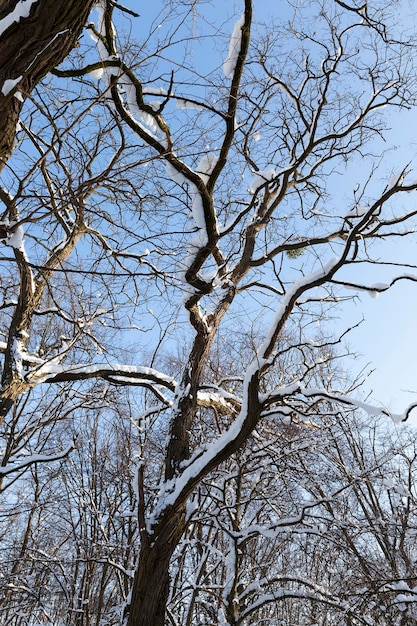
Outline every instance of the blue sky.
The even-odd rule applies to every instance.
[[[396,285],[389,291],[374,299],[363,293],[355,301],[344,307],[340,316],[340,327],[354,324],[365,318],[364,323],[350,334],[348,342],[358,356],[352,363],[353,372],[358,372],[363,368],[376,370],[363,386],[364,394],[372,393],[374,403],[380,403],[394,411],[401,412],[406,404],[417,399],[415,395],[405,390],[417,392],[416,374],[417,370],[417,319],[415,312],[417,301],[417,283],[405,282]],[[384,157],[377,174],[380,185],[409,163],[417,178],[417,111],[410,110],[395,114],[391,112],[387,122],[391,129],[387,136],[386,148],[391,148]],[[243,1],[218,1],[196,5],[196,12],[202,11],[209,21],[217,21],[227,33],[228,22],[232,31],[234,21],[241,15]],[[417,235],[406,241],[397,239],[385,246],[382,254],[398,262],[417,263]],[[260,21],[269,20],[271,15],[277,20],[284,20],[289,18],[281,13],[286,4],[273,0],[254,0],[255,17]],[[134,21],[138,28],[149,28],[149,21],[157,17],[165,3],[161,0],[149,4],[141,3],[139,7],[134,0],[130,0],[124,3],[134,10],[139,10],[141,17]],[[412,0],[403,0],[395,6],[400,28],[413,28],[416,21]],[[194,43],[190,52],[201,64],[203,74],[205,65],[212,60],[204,56],[205,47]],[[355,184],[355,169],[352,168],[346,186],[347,196]],[[385,275],[377,272],[377,281],[386,282],[393,274]],[[298,5],[303,10],[308,10],[308,3],[304,4],[301,0]],[[405,200],[409,203],[417,202],[417,196]],[[411,422],[417,424],[417,409]],[[357,162],[358,176],[362,164]],[[196,18],[196,30],[199,23]]]
[[[404,281],[393,286],[389,291],[382,293],[376,298],[372,298],[366,293],[358,294],[358,300],[345,308],[340,323],[359,321],[364,317],[364,323],[357,329],[353,331],[348,341],[358,355],[354,362],[354,370],[358,365],[374,371],[364,386],[364,392],[371,393],[374,401],[382,404],[395,412],[402,412],[407,404],[417,401],[417,282]],[[391,129],[387,134],[387,143],[392,146],[384,158],[383,168],[379,176],[385,171],[387,178],[410,163],[410,180],[417,180],[417,109],[402,111],[391,115],[388,121]],[[381,246],[381,255],[393,261],[417,265],[417,234],[408,238],[395,239],[387,245]],[[395,270],[377,272],[377,280],[384,282],[395,274]],[[417,204],[417,191],[415,196],[410,194],[403,199],[408,205]],[[409,421],[417,427],[417,408]],[[417,269],[406,273],[417,275]]]

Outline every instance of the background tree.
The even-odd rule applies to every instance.
[[[3,622],[18,623],[17,614],[23,621],[37,619],[38,623],[78,625],[109,623],[117,624],[120,620],[120,606],[128,594],[130,578],[136,555],[137,531],[135,520],[135,495],[132,484],[134,454],[131,448],[136,439],[132,432],[133,425],[126,406],[109,390],[102,389],[101,407],[95,402],[94,410],[78,408],[78,418],[69,422],[58,417],[55,438],[64,442],[77,434],[77,449],[68,460],[51,464],[32,464],[19,484],[21,488],[18,503],[4,497],[2,523],[13,517],[2,543],[2,567],[0,615]]]
[[[381,410],[365,405],[358,392],[332,375],[318,377],[325,363],[333,360],[340,333],[316,330],[331,308],[346,298],[346,287],[377,294],[401,279],[415,279],[408,265],[382,281],[370,269],[383,270],[391,261],[382,244],[413,233],[416,210],[408,195],[417,185],[402,163],[392,177],[376,178],[377,139],[384,135],[384,116],[388,108],[410,106],[414,100],[413,47],[399,35],[389,5],[360,8],[340,2],[314,2],[299,8],[286,3],[281,23],[253,26],[259,7],[245,0],[242,15],[223,26],[204,3],[169,4],[140,41],[132,41],[130,24],[140,19],[132,10],[110,1],[98,4],[86,34],[63,65],[34,89],[22,112],[17,148],[3,171],[2,220],[3,365],[1,399],[4,441],[9,445],[2,466],[2,475],[23,478],[22,470],[67,456],[74,444],[79,446],[77,470],[65,489],[77,495],[71,531],[77,553],[71,608],[88,616],[81,604],[104,571],[93,564],[94,550],[83,538],[102,543],[115,512],[99,513],[107,487],[104,479],[90,503],[79,495],[94,492],[99,448],[110,465],[105,443],[90,448],[67,437],[45,438],[84,411],[98,442],[105,430],[102,381],[126,392],[125,406],[134,406],[135,439],[127,469],[138,454],[136,490],[140,552],[123,618],[128,625],[164,625],[167,605],[176,598],[170,569],[184,535],[199,520],[189,503],[203,495],[207,478],[223,470],[232,477],[220,480],[218,498],[225,501],[224,515],[232,521],[229,493],[238,490],[250,501],[253,487],[245,482],[253,468],[235,455],[258,436],[268,448],[273,423],[306,421],[323,410],[337,415],[354,406],[374,415]],[[223,561],[218,566],[222,588],[215,601],[230,623],[236,623],[256,600],[241,593],[239,575],[231,580]],[[218,528],[217,507],[204,532],[231,555],[237,538]],[[340,597],[304,582],[307,606],[320,602],[341,610]],[[250,349],[236,374],[231,367],[231,356],[236,362],[235,326],[245,329]],[[297,501],[278,505],[279,514],[303,519],[304,507],[301,493]],[[44,392],[57,410],[51,419],[36,412]],[[220,51],[204,58],[189,52],[207,40]],[[291,572],[284,579],[297,595],[299,583]],[[338,195],[339,172],[352,182]],[[117,598],[122,600],[126,581],[124,564]],[[300,452],[298,471],[308,478],[308,468]],[[8,93],[11,99],[22,92],[20,81]],[[287,549],[302,554],[302,542]],[[24,431],[25,449],[19,448],[20,431]],[[346,620],[359,614],[348,609]],[[315,482],[302,489],[316,491]],[[410,407],[397,420],[407,418]]]
[[[195,502],[196,513],[174,560],[173,596],[169,604],[170,621],[175,624],[210,623],[243,624],[247,623],[348,624],[413,624],[416,617],[415,600],[414,539],[416,519],[415,496],[413,486],[415,467],[415,432],[386,434],[386,424],[369,425],[359,414],[339,415],[321,411],[310,424],[269,425],[269,447],[259,438],[203,483]]]
[[[415,618],[414,595],[414,546],[415,512],[412,475],[415,470],[415,435],[413,431],[398,432],[381,419],[372,423],[358,411],[340,412],[336,406],[326,401],[312,404],[302,418],[263,420],[246,446],[203,481],[191,505],[195,510],[190,527],[177,550],[169,611],[171,624],[213,623],[242,624],[248,623],[347,624],[408,624]],[[343,378],[335,366],[335,354],[312,372],[316,385],[331,376],[342,384]],[[278,373],[288,368],[289,361],[276,359],[275,367]]]

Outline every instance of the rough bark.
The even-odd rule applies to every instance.
[[[12,152],[18,118],[23,105],[22,101],[13,96],[17,89],[25,99],[40,80],[53,68],[62,62],[76,44],[90,11],[96,0],[37,0],[31,6],[28,17],[12,22],[0,36],[0,172]],[[0,32],[2,28],[2,20],[9,17],[19,3],[15,0],[2,0],[0,7]],[[6,79],[16,80],[20,76],[22,77],[14,89],[5,95],[1,90]]]
[[[176,512],[169,515],[159,534],[153,542],[142,541],[138,569],[135,574],[134,582],[131,594],[131,600],[127,616],[127,626],[165,626],[165,614],[170,587],[169,564],[173,553],[185,529],[185,512],[186,506],[182,505]]]

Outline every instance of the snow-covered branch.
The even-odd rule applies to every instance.
[[[39,463],[47,463],[63,459],[67,457],[75,447],[75,443],[73,442],[62,451],[54,454],[32,454],[26,457],[22,460],[11,461],[6,465],[0,467],[0,476],[6,476],[13,473],[21,471],[32,465]]]

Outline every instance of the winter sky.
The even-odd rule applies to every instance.
[[[406,282],[398,283],[389,291],[374,298],[363,292],[355,301],[342,309],[339,322],[335,322],[336,327],[352,326],[364,318],[364,322],[348,336],[347,342],[357,356],[351,363],[352,371],[357,374],[362,370],[366,371],[375,370],[363,386],[363,396],[371,395],[371,403],[379,403],[395,412],[401,413],[408,404],[417,400],[417,316],[415,312],[417,304],[417,282]],[[411,111],[389,112],[388,124],[391,128],[386,146],[390,148],[379,164],[377,176],[380,186],[393,175],[408,165],[412,179],[417,179],[417,108]],[[230,35],[242,12],[243,2],[236,0],[216,0],[209,3],[201,3],[201,9],[208,21],[214,17],[225,26],[230,21]],[[392,261],[417,264],[417,234],[406,241],[397,239],[384,248],[384,257],[388,249]],[[282,12],[282,4],[272,0],[254,0],[254,18],[265,22],[271,15],[276,20],[289,19]],[[139,19],[133,21],[139,26],[145,24],[144,29],[149,28],[149,19],[156,25],[158,19],[163,20],[163,0],[156,0],[149,5],[141,2]],[[396,9],[402,8],[398,15],[408,29],[417,22],[412,0],[401,0]],[[348,179],[341,179],[339,184],[346,185],[347,199],[355,183],[355,165],[350,172]],[[386,276],[376,271],[376,281],[387,282],[395,273]],[[135,11],[139,9],[135,0],[125,0],[124,5]],[[408,422],[417,426],[417,408]],[[408,196],[407,202],[417,203],[417,192],[415,197]],[[193,53],[197,58],[200,53],[197,44],[193,49]],[[299,10],[304,10],[303,1],[299,0],[298,4]],[[417,275],[417,268],[407,272]],[[348,200],[346,210],[350,210]],[[308,2],[304,9],[308,11]]]

